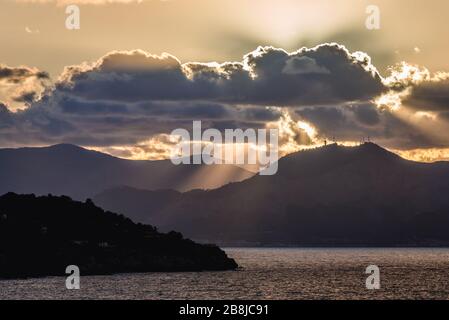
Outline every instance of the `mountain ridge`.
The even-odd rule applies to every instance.
[[[232,183],[211,191],[192,191],[181,194],[177,199],[166,202],[161,200],[153,211],[148,209],[149,203],[144,199],[156,199],[149,193],[140,192],[140,200],[133,203],[133,210],[127,210],[128,199],[115,193],[115,201],[121,201],[121,210],[138,221],[148,221],[163,228],[176,228],[194,239],[219,242],[234,241],[250,241],[272,245],[279,243],[325,245],[399,245],[439,243],[449,245],[449,232],[441,232],[440,227],[449,228],[449,200],[446,196],[449,192],[449,163],[422,163],[406,160],[374,144],[368,143],[354,148],[335,145],[299,152],[280,159],[278,174],[271,176],[258,176],[236,183]],[[102,206],[109,208],[108,196],[104,192],[101,198],[93,198]]]
[[[155,161],[143,160],[130,160],[114,157],[110,155],[69,144],[60,144],[47,147],[36,147],[0,149],[0,194],[8,192],[44,194],[66,195],[78,199],[83,200],[103,191],[115,187],[125,185],[149,190],[168,189],[183,191],[194,189],[213,189],[234,181],[240,181],[250,177],[254,174],[236,166],[230,165],[216,166],[196,165],[173,165],[170,160],[159,160]]]

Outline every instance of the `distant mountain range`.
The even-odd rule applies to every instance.
[[[163,230],[175,229],[195,239],[230,244],[360,246],[434,246],[449,245],[449,163],[443,162],[429,164],[407,161],[371,142],[355,147],[346,147],[334,145],[296,153],[280,159],[278,174],[271,176],[256,176],[240,182],[229,184],[215,190],[206,191],[196,190],[184,193],[172,191],[149,191],[126,187],[110,189],[97,195],[94,199],[95,203],[107,209],[123,213],[137,221],[146,222],[159,226]]]
[[[272,176],[260,176],[233,165],[174,165],[169,161],[142,161],[126,160],[71,145],[62,145],[40,148],[0,149],[0,195],[7,192],[64,195],[78,199],[93,198],[95,203],[108,210],[122,213],[135,221],[155,225],[165,231],[175,230],[197,240],[224,244],[275,245],[388,245],[449,245],[449,162],[439,162],[430,164],[407,161],[375,144],[368,143],[355,147],[333,145],[292,154],[279,160],[279,172]]]
[[[139,161],[122,159],[98,152],[85,149],[74,145],[62,144],[48,147],[36,148],[0,149],[0,195],[9,192],[24,193],[64,195],[83,200],[112,187],[127,186],[149,190],[168,189],[183,191],[195,189],[213,189],[231,182],[240,181],[250,177],[255,174],[234,165],[173,165],[170,160],[154,161]]]

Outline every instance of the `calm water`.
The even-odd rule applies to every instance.
[[[69,291],[65,289],[65,278],[59,277],[11,281],[0,281],[0,299],[174,299],[449,299],[449,249],[234,249],[225,249],[243,268],[239,271],[228,272],[131,274],[108,276],[81,277],[81,290]],[[381,272],[381,290],[366,290],[365,285],[365,268],[372,264],[379,265]]]

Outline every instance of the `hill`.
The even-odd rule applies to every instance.
[[[153,192],[129,190],[125,192],[109,191],[100,195],[93,200],[101,206],[128,214],[139,221],[147,221],[166,229],[176,228],[190,237],[204,241],[217,241],[229,244],[245,242],[268,245],[378,246],[390,246],[449,245],[449,163],[444,162],[429,164],[408,161],[372,143],[368,143],[355,147],[333,145],[292,154],[279,160],[279,172],[273,176],[256,176],[244,181],[227,185],[215,190],[205,191],[192,191],[177,195],[156,196]]]
[[[129,218],[99,209],[89,200],[84,203],[74,201],[67,197],[20,195],[9,193],[0,197],[0,278],[33,277],[55,275],[63,276],[67,265],[78,265],[82,275],[133,272],[231,270],[238,265],[216,246],[197,244],[183,237],[180,233],[172,232],[165,234],[159,232],[152,226],[133,223]]]
[[[195,189],[214,189],[231,182],[240,181],[250,177],[253,173],[232,165],[173,165],[170,160],[150,161],[127,160],[113,157],[109,155],[68,144],[61,144],[56,146],[36,148],[0,149],[0,195],[9,192],[23,193],[66,195],[76,199],[83,200],[107,189],[122,186],[128,186],[150,190],[163,189],[170,189],[184,191]]]

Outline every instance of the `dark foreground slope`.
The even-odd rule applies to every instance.
[[[173,165],[170,160],[153,161],[120,159],[106,154],[82,148],[74,145],[61,144],[49,147],[35,148],[0,149],[0,193],[13,192],[24,194],[31,193],[39,195],[45,195],[49,193],[57,195],[66,195],[76,199],[83,200],[107,189],[124,185],[148,190],[169,189],[184,191],[195,189],[214,189],[231,182],[239,181],[252,177],[253,173],[233,165]]]
[[[175,228],[192,238],[216,242],[235,243],[247,242],[274,245],[290,244],[296,245],[349,246],[422,246],[449,246],[449,162],[427,164],[407,161],[370,142],[357,147],[345,147],[334,145],[296,153],[280,159],[278,173],[273,176],[258,176],[211,191],[193,191],[181,194],[168,192],[164,195],[134,190],[110,191],[95,198],[95,202],[108,209],[117,209],[132,216],[137,221],[147,221],[166,229]]]
[[[224,252],[215,246],[200,245],[183,238],[181,234],[174,232],[166,234],[159,233],[156,229],[148,225],[136,224],[123,216],[101,210],[89,201],[85,203],[72,201],[69,197],[36,197],[32,195],[18,195],[9,193],[0,197],[0,278],[45,276],[50,275],[64,275],[65,269],[68,265],[77,265],[83,274],[103,274],[127,272],[228,270],[237,268],[235,261],[228,258]]]

